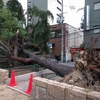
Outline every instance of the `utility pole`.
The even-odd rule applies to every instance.
[[[62,12],[61,16],[62,20],[61,19],[62,24],[61,22],[62,26],[62,45],[61,56],[61,60],[63,63],[63,57],[64,53],[62,52],[64,51],[63,48],[64,47],[63,43],[64,45],[63,41],[64,39],[63,40],[64,36],[63,28],[64,30],[63,25],[63,17],[64,19],[63,14],[63,0],[62,1]]]
[[[61,5],[61,10],[58,6],[57,9],[62,12],[61,13],[60,15],[58,14],[57,14],[60,19],[61,20],[57,20],[57,22],[61,24],[61,31],[62,35],[61,40],[61,62],[63,62],[63,60],[64,52],[63,54],[64,49],[63,51],[64,45],[64,35],[63,28],[64,30],[63,25],[64,18],[63,13],[63,0],[62,1],[61,3],[59,0],[56,1]]]

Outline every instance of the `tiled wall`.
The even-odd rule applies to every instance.
[[[86,91],[87,89],[71,85],[70,85],[63,83],[57,82],[52,80],[44,79],[46,78],[35,77],[33,80],[33,89],[31,95],[31,100],[100,100],[100,92],[93,91],[87,90],[89,91]]]

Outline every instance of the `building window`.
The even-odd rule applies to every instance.
[[[50,48],[54,47],[53,46],[53,44],[51,43],[47,43],[47,46]]]
[[[56,32],[55,37],[61,37],[61,33],[57,33]]]
[[[99,10],[100,8],[100,2],[96,3],[94,3],[94,10]]]
[[[100,33],[100,26],[94,26],[94,33]]]
[[[52,32],[51,31],[52,38],[57,38],[61,37],[61,30],[56,30]]]
[[[56,37],[55,36],[55,32],[51,32],[52,38]]]

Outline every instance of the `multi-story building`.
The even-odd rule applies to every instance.
[[[68,47],[73,48],[79,48],[80,46],[83,42],[83,32],[72,26],[68,25]]]
[[[78,29],[74,27],[71,26],[71,25],[64,23],[64,28],[63,32],[64,30],[63,41],[63,45],[64,45],[63,47],[64,57],[66,56],[66,52],[69,50],[71,49],[69,48],[79,48],[80,44],[82,44],[83,40],[83,35],[82,31],[81,34]],[[51,51],[54,59],[55,57],[55,55],[60,56],[61,54],[62,40],[61,36],[62,38],[62,28],[61,24],[57,24],[57,23],[53,25],[52,26],[50,22],[51,28],[51,30],[50,28],[52,35],[52,37],[49,42],[49,46],[51,46]],[[57,1],[53,2],[53,3],[51,2],[49,1],[51,0],[28,0],[27,3],[27,8],[29,8],[35,6],[39,8],[40,9],[45,11],[50,9],[49,7],[49,3],[50,5],[51,3],[55,6],[52,7],[56,7],[51,9],[54,10],[57,9],[56,6]],[[35,24],[37,22],[35,17],[33,20],[33,18],[29,16],[32,16],[28,13],[27,21],[28,23],[29,24],[33,22]],[[55,20],[55,16],[54,16],[54,20]],[[56,12],[55,14],[57,14]],[[54,15],[54,12],[53,14]],[[56,16],[57,18],[57,15]]]
[[[48,1],[47,3],[48,0],[27,0],[27,10],[29,8],[33,8],[31,7],[35,6],[40,9],[44,11],[48,10],[47,9],[48,4],[47,6]],[[37,18],[35,18],[33,19],[31,14],[28,12],[27,17],[27,24],[29,25],[31,23],[35,23],[33,24],[37,23],[37,19],[36,21]]]
[[[62,24],[64,25],[63,32],[63,47],[64,57],[66,57],[66,53],[68,52],[68,49],[70,53],[70,49],[73,48],[79,48],[82,43],[83,43],[83,32],[81,32],[76,28],[66,23]],[[61,55],[61,51],[62,39],[62,30],[61,32],[62,28],[61,24],[56,24],[51,26],[51,31],[52,37],[49,42],[49,44],[51,44],[53,58],[56,56],[54,55],[60,56]]]
[[[100,0],[85,0],[84,16],[84,38],[85,48],[88,48],[88,46],[91,42],[91,38],[93,37],[94,38],[98,37],[99,34],[100,36]],[[100,41],[99,41],[95,44],[94,48],[96,49],[100,49]]]
[[[58,11],[57,10],[57,3],[58,5],[57,0],[27,0],[27,9],[31,7],[31,8],[35,6],[41,10],[45,11],[48,10],[52,12],[50,13],[52,13],[54,17],[54,21],[50,20],[49,21],[50,25],[57,24],[56,20],[57,22],[57,13],[62,13]],[[35,24],[37,21],[35,17],[35,19],[31,18],[31,14],[28,13],[27,18],[28,22],[27,20],[27,24],[29,24],[33,22]],[[61,6],[60,4],[59,6]]]

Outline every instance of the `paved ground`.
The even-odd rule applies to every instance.
[[[15,77],[15,80],[16,84],[19,84],[13,87],[8,87],[11,88],[22,93],[23,93],[28,89],[29,79],[31,74],[33,74],[34,77],[35,77],[39,76],[45,78],[53,80],[56,80],[60,78],[59,76],[58,76],[52,71],[48,69],[45,70],[37,72],[34,72],[26,74],[20,75]],[[6,82],[7,86],[10,82],[10,77]],[[34,80],[34,79],[33,77],[33,82]]]
[[[18,90],[24,92],[27,90],[29,82],[30,72],[29,74],[21,75],[16,77],[15,80],[16,78],[16,82],[18,85],[14,87],[13,88],[13,89]],[[49,79],[54,80],[58,80],[60,77],[56,75],[53,71],[51,71],[48,69],[38,72],[36,72],[30,73],[34,75],[34,77],[38,76]],[[66,66],[67,68],[67,66],[72,67],[74,67],[75,62],[67,62],[63,63],[60,63],[58,64],[62,64]],[[10,81],[9,79],[7,82],[7,85]],[[41,75],[40,76],[40,74],[41,74]]]
[[[24,95],[16,90],[16,91],[12,89],[7,87],[6,85],[2,84],[0,84],[0,100],[30,100],[30,97],[26,95]],[[21,90],[21,92],[22,92],[22,91]]]

